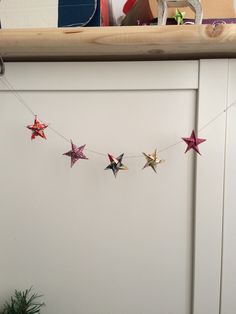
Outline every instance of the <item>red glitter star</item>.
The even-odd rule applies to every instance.
[[[33,125],[29,125],[26,127],[32,131],[31,140],[35,139],[38,135],[39,136],[43,138],[46,139],[45,132],[44,134],[44,129],[48,127],[48,126],[49,125],[41,123],[38,119],[36,114],[35,118],[34,123]]]
[[[197,153],[201,155],[201,154],[198,148],[198,145],[206,141],[206,139],[197,138],[195,134],[195,131],[193,130],[190,137],[188,138],[182,138],[188,146],[187,147],[185,153],[191,149],[195,150]]]

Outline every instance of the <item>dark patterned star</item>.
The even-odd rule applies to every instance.
[[[120,171],[118,170],[128,170],[128,167],[123,164],[122,165],[122,161],[124,154],[122,154],[118,157],[116,158],[114,157],[110,154],[108,154],[109,160],[110,160],[110,164],[104,169],[106,170],[110,169],[112,170],[115,177],[116,177],[118,172]]]

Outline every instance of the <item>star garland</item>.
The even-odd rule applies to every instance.
[[[71,143],[71,150],[63,154],[71,158],[71,169],[76,162],[80,159],[88,160],[88,159],[84,153],[84,150],[103,156],[107,156],[103,153],[99,152],[88,149],[84,149],[86,145],[78,146],[73,143],[72,140],[68,140],[65,136],[47,124],[40,121],[29,105],[25,101],[15,90],[9,81],[4,77],[3,83],[21,103],[34,117],[34,123],[26,127],[32,132],[31,137],[32,140],[36,139],[36,137],[47,139],[44,131],[47,127],[54,132],[59,136],[65,140]],[[187,145],[185,152],[186,153],[191,150],[200,155],[199,145],[207,140],[203,138],[199,138],[196,134],[194,129],[189,137],[182,137],[181,141],[176,142],[159,151],[160,152],[166,151],[184,141]],[[126,156],[126,158],[139,158],[143,156],[146,161],[146,163],[143,168],[151,167],[154,172],[157,173],[157,166],[165,161],[159,158],[156,148],[153,153],[149,154],[144,152],[137,156]],[[128,170],[128,167],[123,164],[122,161],[124,157],[124,154],[119,155],[121,156],[115,157],[109,153],[108,156],[111,163],[104,169],[106,170],[111,169],[115,178],[120,170]],[[233,107],[236,106],[236,101],[234,101],[225,109],[220,112],[204,125],[200,130],[201,131],[207,127]]]
[[[75,145],[72,140],[70,140],[71,146],[71,150],[62,154],[71,158],[71,162],[70,167],[72,168],[79,159],[88,160],[88,159],[84,153],[85,148],[86,144],[79,146]],[[120,170],[128,170],[128,167],[122,163],[123,158],[125,153],[123,153],[117,157],[115,157],[111,154],[108,154],[108,156],[110,163],[104,170],[112,170],[115,178]],[[157,152],[156,148],[153,153],[147,153],[143,152],[142,154],[146,160],[146,162],[142,169],[149,167],[156,173],[158,173],[156,169],[158,165],[164,162],[164,160],[159,158]],[[44,129],[48,127],[48,124],[42,123],[37,117],[37,115],[35,115],[34,125],[29,125],[26,127],[32,131],[31,139],[35,139],[38,136],[44,139],[47,139],[44,133]],[[192,149],[201,156],[198,146],[199,145],[206,141],[206,139],[198,138],[193,130],[190,137],[183,137],[182,139],[187,145],[185,153]],[[56,131],[57,134],[61,136],[59,132]],[[66,138],[63,136],[64,140]],[[98,153],[102,155],[104,154]]]

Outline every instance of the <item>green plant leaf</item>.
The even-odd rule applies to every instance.
[[[0,314],[40,314],[40,311],[43,306],[45,306],[45,304],[39,300],[42,296],[31,292],[32,291],[32,287],[29,289],[24,290],[26,291],[21,291],[15,290],[14,296],[12,296],[9,302],[5,302],[5,303],[1,312],[0,310]]]

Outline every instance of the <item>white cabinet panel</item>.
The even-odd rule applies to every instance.
[[[223,259],[222,282],[222,305],[221,314],[234,314],[236,311],[236,302],[235,298],[236,282],[235,274],[236,272],[236,210],[236,193],[235,195],[236,177],[235,175],[236,171],[235,163],[236,157],[236,150],[235,139],[236,129],[235,125],[236,113],[236,109],[234,105],[228,112],[227,119],[227,134],[226,157],[225,191],[224,214],[224,240]],[[235,103],[236,99],[236,93],[235,89],[236,79],[236,60],[229,60],[229,86],[228,107]]]
[[[219,313],[221,284],[221,277],[222,237],[222,224],[224,193],[223,185],[224,181],[225,143],[226,117],[224,111],[227,105],[228,64],[228,60],[203,60],[200,62],[199,95],[199,112],[198,114],[200,135],[208,140],[202,147],[203,156],[197,159],[196,188],[195,252],[194,293],[194,314],[206,314]]]
[[[167,61],[157,62],[145,62],[140,61],[128,62],[77,62],[75,67],[75,62],[49,62],[47,63],[33,62],[26,66],[26,63],[8,63],[6,76],[10,80],[14,87],[20,90],[78,90],[128,90],[185,89],[198,89],[198,79],[199,63],[196,61],[185,61],[171,62]],[[4,85],[0,83],[0,89],[5,89]],[[27,66],[27,73],[25,71]]]

